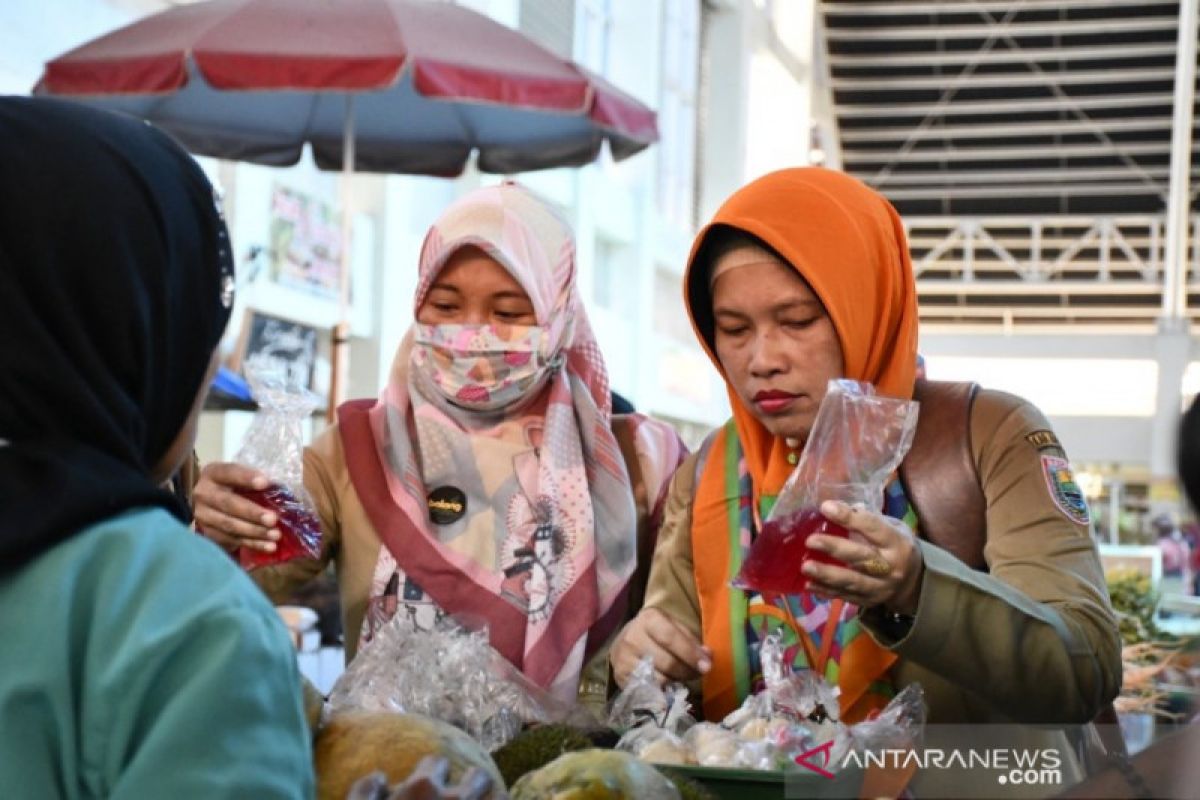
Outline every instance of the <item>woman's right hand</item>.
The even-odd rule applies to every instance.
[[[711,668],[711,651],[688,630],[665,613],[655,608],[645,608],[618,634],[610,654],[610,660],[617,685],[623,688],[643,656],[651,656],[660,681],[671,680],[685,682],[699,678]]]
[[[278,521],[275,513],[236,493],[236,489],[253,490],[265,490],[270,485],[266,476],[254,469],[234,463],[210,463],[204,467],[193,491],[194,516],[197,530],[228,551],[241,547],[248,547],[266,552],[273,552],[281,533],[274,527]]]

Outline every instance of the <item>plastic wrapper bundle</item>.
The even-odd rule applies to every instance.
[[[660,688],[657,682],[652,657],[646,656],[639,662],[622,691],[613,701],[608,719],[608,726],[623,733],[617,747],[654,763],[688,764],[688,748],[683,739],[684,734],[697,723],[690,713],[690,705],[687,700],[688,690],[683,684],[672,683]]]
[[[466,732],[490,753],[515,737],[527,723],[589,722],[581,708],[570,706],[537,687],[491,647],[486,630],[470,631],[449,618],[441,620],[431,629],[419,629],[403,615],[397,615],[377,632],[369,645],[362,649],[333,687],[329,700],[331,716],[347,710],[388,711],[420,714],[452,724]]]
[[[266,475],[271,484],[265,490],[238,490],[241,494],[277,514],[277,528],[281,535],[273,552],[266,552],[244,547],[240,549],[239,560],[245,568],[252,569],[303,557],[317,558],[320,553],[322,535],[314,504],[303,483],[303,424],[318,405],[318,399],[270,360],[250,358],[245,371],[253,394],[260,407],[234,460],[238,463],[258,470]]]
[[[793,671],[784,663],[782,646],[776,634],[763,640],[761,657],[765,687],[719,723],[695,722],[688,713],[685,688],[677,683],[658,688],[649,659],[643,660],[614,704],[609,724],[625,733],[617,746],[655,763],[763,770],[797,769],[795,758],[831,741],[827,768],[834,773],[848,752],[907,746],[914,742],[924,724],[923,692],[917,684],[904,689],[882,712],[872,719],[849,727],[838,721],[837,689],[810,670]]]
[[[827,563],[838,563],[823,553],[807,550],[807,538],[814,533],[848,536],[846,529],[827,520],[818,510],[822,501],[837,500],[878,512],[882,506],[885,484],[910,448],[915,431],[919,404],[915,401],[879,396],[869,383],[833,379],[828,386],[798,464],[786,482],[733,583],[737,588],[788,595],[805,591],[807,582],[799,568],[806,557]]]

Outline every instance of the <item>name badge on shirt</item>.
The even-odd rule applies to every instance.
[[[467,498],[464,492],[456,487],[450,486],[437,487],[429,493],[427,500],[430,521],[437,525],[448,525],[458,521],[465,515],[467,506]]]

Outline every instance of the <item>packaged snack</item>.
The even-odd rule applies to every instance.
[[[303,424],[318,405],[317,397],[290,379],[286,373],[269,361],[251,358],[244,369],[253,394],[260,407],[234,460],[264,473],[272,484],[264,490],[238,490],[240,494],[278,515],[277,528],[281,535],[273,552],[267,552],[245,547],[240,549],[239,560],[243,567],[252,569],[304,557],[317,558],[320,553],[322,535],[314,504],[303,484]]]
[[[486,630],[468,630],[450,617],[438,621],[431,630],[419,628],[403,615],[397,615],[379,630],[368,646],[362,650],[335,684],[328,700],[332,715],[349,710],[404,712],[426,716],[457,726],[491,752],[513,739],[525,725],[536,723],[571,722],[583,728],[594,722],[582,708],[564,703],[532,683],[490,645]]]
[[[848,537],[846,529],[828,520],[818,511],[822,501],[839,500],[877,511],[882,507],[884,487],[910,447],[916,426],[918,402],[878,396],[870,384],[846,380],[833,380],[821,404],[798,465],[785,484],[733,582],[735,587],[764,593],[793,594],[803,592],[808,584],[799,567],[805,559],[836,564],[825,554],[807,549],[807,539],[816,532]]]

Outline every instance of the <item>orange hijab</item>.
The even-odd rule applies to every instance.
[[[685,299],[694,330],[726,382],[735,429],[752,487],[754,507],[759,508],[761,496],[776,496],[791,471],[786,443],[767,431],[733,389],[716,355],[709,277],[712,263],[709,234],[720,225],[752,234],[779,254],[811,286],[829,314],[842,346],[846,378],[873,383],[880,394],[910,399],[916,376],[917,314],[915,284],[905,235],[899,215],[884,198],[851,176],[818,167],[781,170],[758,179],[731,196],[696,238],[685,275]],[[745,619],[743,602],[728,587],[740,559],[732,554],[741,545],[728,520],[738,501],[731,493],[727,470],[729,457],[727,429],[716,437],[697,488],[693,509],[693,545],[705,643],[714,649],[713,667],[704,680],[705,715],[715,719],[736,707],[745,688],[746,665],[734,642]],[[870,687],[885,674],[896,657],[861,634],[843,652],[838,678],[843,720],[855,722],[883,703]]]
[[[776,251],[804,278],[827,309],[843,349],[846,378],[873,383],[880,394],[911,399],[916,374],[917,324],[916,292],[911,261],[901,219],[889,202],[857,179],[833,170],[811,167],[786,169],[763,176],[732,194],[696,238],[685,274],[685,300],[693,327],[715,367],[726,377],[713,346],[714,331],[708,279],[711,265],[705,257],[707,235],[717,226],[728,226],[756,236]],[[755,496],[777,494],[791,470],[784,441],[770,434],[727,384],[733,415],[755,489]]]

